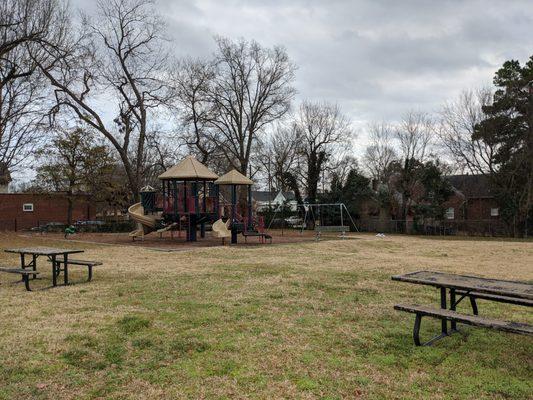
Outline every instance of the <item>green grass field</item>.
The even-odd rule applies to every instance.
[[[393,311],[394,303],[412,301],[438,305],[437,290],[391,281],[390,275],[421,269],[429,269],[509,279],[533,280],[533,246],[532,242],[458,241],[395,236],[379,240],[371,235],[358,235],[353,239],[255,247],[220,247],[170,253],[141,248],[77,243],[0,234],[1,248],[29,245],[50,245],[82,248],[88,251],[84,258],[105,260],[105,265],[95,270],[94,282],[84,284],[81,270],[71,271],[71,279],[80,283],[66,287],[26,292],[15,276],[0,274],[0,399],[126,399],[253,398],[337,399],[346,398],[379,399],[531,399],[533,395],[533,338],[468,327],[432,347],[416,348],[411,339],[413,316]],[[523,307],[480,302],[480,314],[533,323],[531,311]],[[424,338],[439,330],[439,321],[423,320]],[[41,262],[44,279],[34,283],[36,288],[50,285],[50,267]],[[17,265],[18,256],[1,253],[0,264]]]

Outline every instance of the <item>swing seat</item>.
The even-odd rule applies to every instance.
[[[348,226],[328,226],[316,225],[315,228],[315,235],[317,242],[320,238],[322,233],[325,232],[337,232],[341,233],[340,237],[345,238],[345,233],[350,231],[350,227]]]

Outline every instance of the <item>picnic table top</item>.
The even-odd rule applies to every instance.
[[[533,300],[533,284],[525,282],[502,280],[455,274],[430,271],[417,271],[415,272],[393,276],[392,279],[398,281],[442,287],[453,288],[468,291],[500,295],[505,296]]]
[[[49,247],[39,246],[34,247],[16,248],[9,249],[5,249],[4,251],[10,253],[28,254],[37,255],[44,255],[48,256],[69,254],[80,253],[84,252],[84,250],[74,249],[65,249]]]

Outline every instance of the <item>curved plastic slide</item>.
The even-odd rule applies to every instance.
[[[228,227],[226,222],[225,224],[222,219],[218,219],[212,226],[213,237],[224,238],[232,237],[231,236],[231,231]],[[228,221],[229,223],[229,218]]]
[[[156,222],[158,216],[157,214],[151,215],[144,215],[144,210],[140,202],[129,207],[128,212],[131,218],[138,223],[139,226],[137,230],[130,232],[129,236],[134,236],[132,237],[141,236],[147,234],[155,230]]]

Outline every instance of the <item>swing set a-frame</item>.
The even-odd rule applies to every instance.
[[[344,203],[319,203],[317,204],[305,204],[301,206],[305,208],[304,221],[301,230],[310,225],[314,227],[316,240],[319,241],[323,233],[328,233],[332,232],[339,233],[343,240],[346,236],[346,232],[350,231],[351,225],[357,232],[359,231],[349,211]],[[334,223],[340,220],[340,225]],[[344,224],[348,221],[348,225]]]

